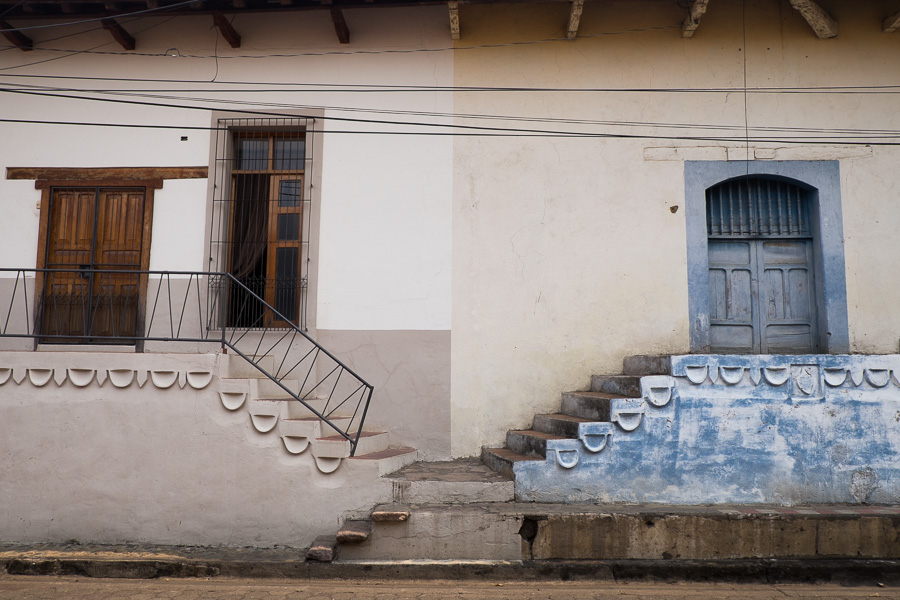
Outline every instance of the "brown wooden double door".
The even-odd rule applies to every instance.
[[[139,336],[141,307],[146,287],[146,276],[128,271],[138,271],[145,267],[146,259],[144,248],[147,204],[145,188],[84,187],[80,188],[55,188],[51,190],[45,226],[45,258],[43,266],[50,271],[44,272],[39,316],[41,340],[47,343],[103,343],[134,344]]]

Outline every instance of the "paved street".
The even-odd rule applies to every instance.
[[[149,600],[175,598],[179,600],[209,599],[220,600],[346,600],[359,598],[370,600],[432,600],[453,598],[459,600],[558,600],[575,598],[589,600],[625,599],[660,600],[702,599],[759,600],[792,598],[829,600],[873,598],[900,599],[900,588],[869,586],[844,587],[832,584],[826,585],[692,584],[686,583],[542,582],[537,583],[448,581],[404,581],[326,580],[304,581],[289,580],[193,579],[127,580],[117,579],[92,579],[68,577],[0,576],[0,600],[36,600],[55,599],[78,600],[106,600],[110,599]]]

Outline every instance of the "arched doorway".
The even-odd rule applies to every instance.
[[[709,290],[709,349],[716,353],[815,353],[819,347],[817,322],[814,242],[815,230],[811,194],[807,189],[793,183],[768,177],[739,177],[720,183],[706,190],[706,212]]]

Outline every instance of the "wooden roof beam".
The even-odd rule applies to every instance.
[[[0,31],[9,42],[23,51],[29,51],[33,50],[33,40],[25,35],[5,21],[0,20]]]
[[[332,20],[336,34],[340,43],[343,44],[350,44],[350,33],[341,9],[333,6],[330,11]]]
[[[448,3],[451,38],[453,40],[460,40],[460,23],[458,6],[458,2],[455,0],[448,1]]]
[[[790,0],[792,7],[800,13],[820,39],[828,39],[838,37],[838,22],[833,18],[813,0]]]
[[[883,32],[887,33],[891,33],[897,30],[900,26],[900,12],[898,12],[893,15],[887,18],[883,22]]]
[[[577,35],[583,10],[583,6],[584,0],[572,0],[570,8],[570,12],[567,29],[567,38],[574,39]]]
[[[110,18],[106,18],[101,20],[102,27],[110,32],[114,39],[126,50],[135,50],[136,46],[136,41],[115,19]]]
[[[215,25],[225,40],[229,43],[232,48],[240,48],[241,44],[241,35],[237,32],[229,21],[221,11],[215,10],[211,12]]]
[[[699,26],[701,19],[706,12],[709,0],[694,0],[691,4],[688,17],[683,24],[682,31],[683,38],[691,38],[696,30]]]

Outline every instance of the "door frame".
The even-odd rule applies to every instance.
[[[690,346],[691,353],[709,353],[709,273],[706,216],[706,191],[717,184],[746,175],[770,177],[787,181],[810,190],[810,215],[812,220],[816,297],[818,307],[817,322],[819,352],[833,354],[846,353],[850,350],[840,188],[839,161],[685,161],[685,187],[688,288],[689,292]]]
[[[41,190],[40,214],[36,265],[40,269],[46,267],[51,201],[54,188],[144,188],[144,203],[142,229],[141,262],[139,270],[148,272],[150,263],[154,194],[155,190],[162,187],[162,179],[133,180],[37,180],[34,187]],[[145,325],[148,282],[149,276],[145,273],[140,276],[139,283],[136,324],[136,331],[143,331]],[[36,305],[39,306],[44,292],[44,278],[42,272],[37,272],[35,277]],[[136,340],[134,345],[137,352],[143,352],[143,340]],[[35,337],[35,350],[39,346],[39,338]]]

